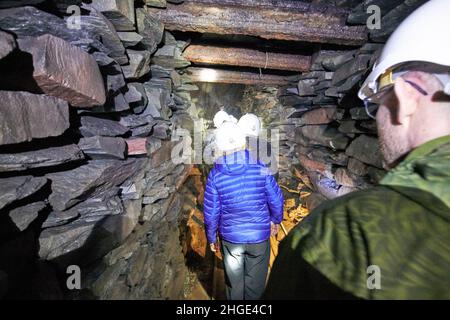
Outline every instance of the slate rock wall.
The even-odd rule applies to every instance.
[[[0,114],[0,297],[8,298],[65,299],[150,299],[181,298],[186,270],[180,232],[182,201],[177,191],[191,169],[188,165],[174,163],[171,158],[172,149],[180,142],[171,141],[171,133],[178,128],[192,127],[190,119],[196,116],[190,97],[191,83],[183,68],[190,64],[180,54],[186,43],[177,40],[157,21],[147,14],[144,5],[136,8],[133,0],[103,2],[94,0],[89,5],[77,1],[10,1],[0,6]],[[81,269],[81,290],[69,290],[66,285],[67,269],[72,264]],[[80,28],[71,28],[65,10],[69,4],[81,5]],[[50,2],[58,5],[47,7]]]

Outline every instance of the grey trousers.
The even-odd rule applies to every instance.
[[[255,244],[236,244],[221,240],[222,246],[221,246],[224,264],[226,289],[226,292],[228,300],[259,300],[264,292],[270,257],[270,240]]]

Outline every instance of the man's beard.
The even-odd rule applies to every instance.
[[[379,142],[381,153],[383,157],[383,167],[388,170],[396,166],[398,163],[408,151],[407,145],[401,141],[397,135],[391,131],[385,130],[387,131],[381,130],[383,133],[379,134]]]

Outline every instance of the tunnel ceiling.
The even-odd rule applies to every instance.
[[[187,40],[189,44],[184,51],[183,57],[191,62],[191,75],[195,81],[212,81],[224,83],[283,85],[288,82],[285,77],[316,70],[318,60],[325,52],[327,57],[338,56],[359,48],[368,42],[383,43],[398,23],[415,8],[425,1],[414,1],[407,3],[397,0],[392,1],[382,0],[308,0],[303,1],[287,0],[192,0],[181,3],[167,3],[163,9],[151,6],[151,1],[147,1],[147,10],[164,24],[167,30],[173,32],[177,39]],[[376,5],[381,9],[382,21],[386,27],[381,30],[370,30],[365,26],[369,15],[367,8],[371,5]],[[215,74],[214,80],[207,78],[210,74]]]

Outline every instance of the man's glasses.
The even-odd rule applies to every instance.
[[[393,90],[394,86],[394,84],[392,84],[384,88],[379,92],[371,96],[364,99],[365,110],[368,116],[373,119],[376,119],[376,114],[378,110],[380,104],[387,95]],[[412,86],[414,88],[423,95],[427,97],[428,93],[425,90],[415,83],[409,80],[405,80],[405,82]]]

